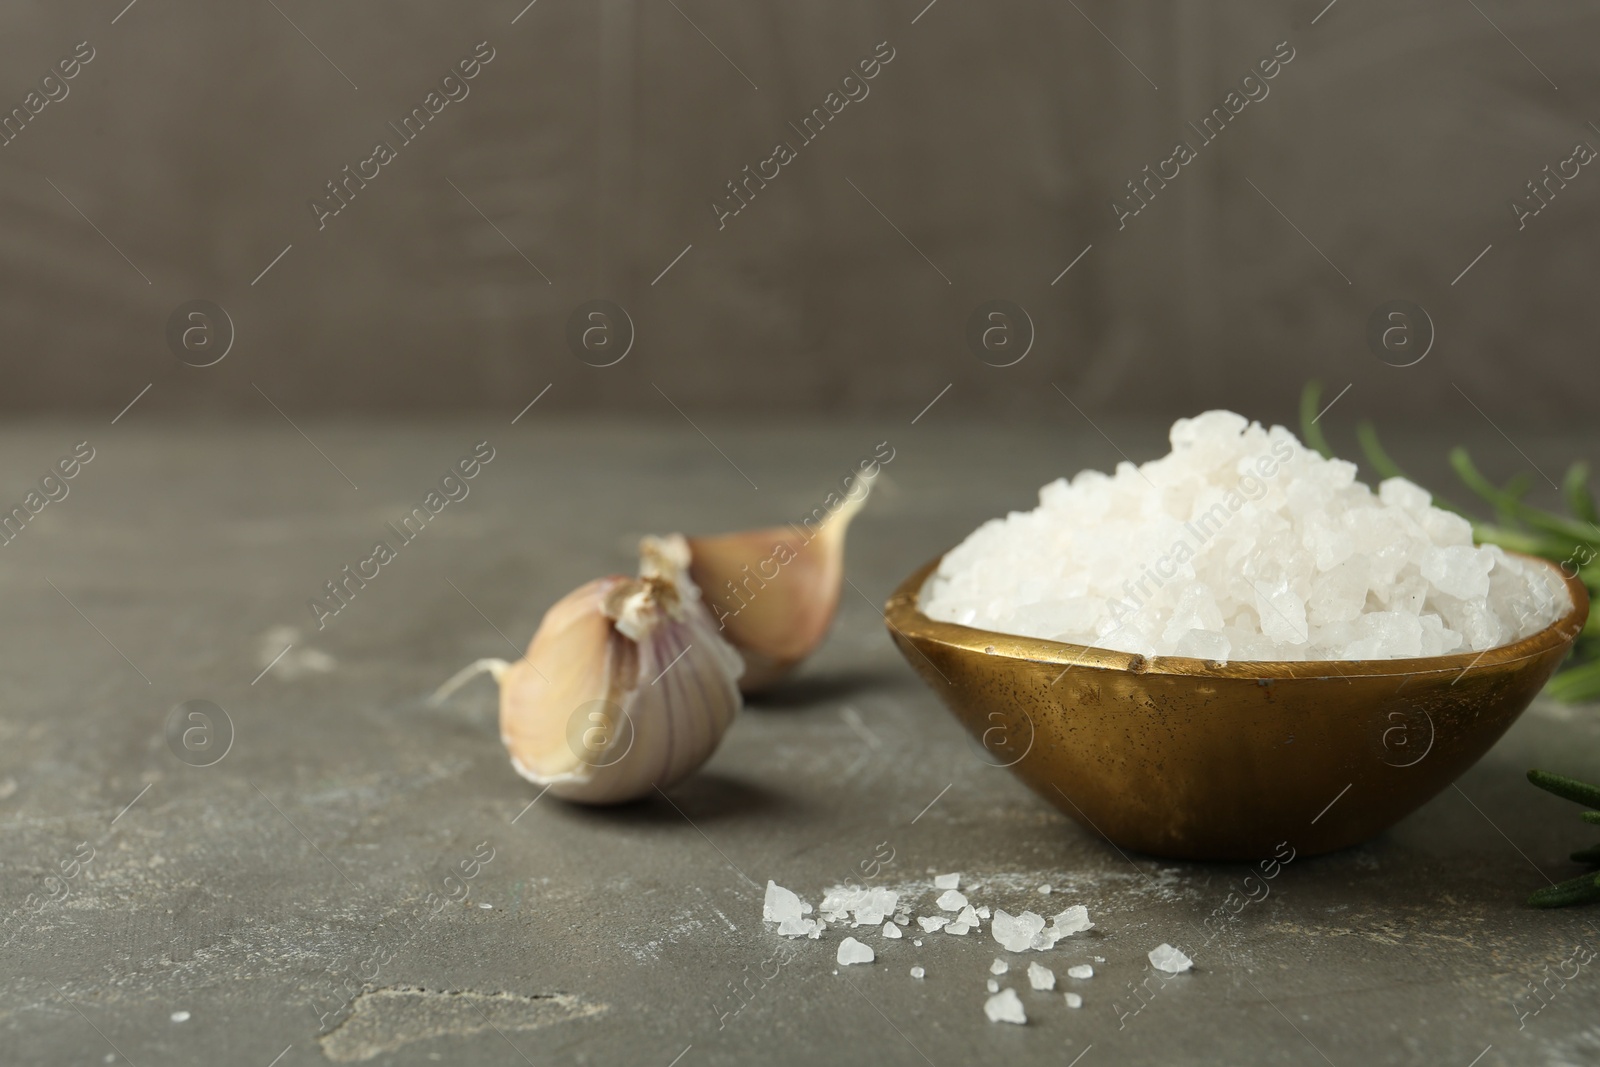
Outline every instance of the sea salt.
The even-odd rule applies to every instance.
[[[1428,492],[1403,479],[1387,479],[1374,491],[1355,480],[1355,465],[1321,457],[1280,426],[1268,430],[1228,411],[1211,411],[1171,426],[1171,454],[1138,467],[1125,462],[1111,475],[1089,470],[1043,487],[1038,508],[989,521],[943,558],[920,600],[930,618],[1001,632],[1149,655],[1189,656],[1220,661],[1396,658],[1478,652],[1532,635],[1570,609],[1570,597],[1546,566],[1521,562],[1495,546],[1474,546],[1468,520],[1433,506]]]
[[[1002,909],[996,908],[991,923],[991,932],[995,940],[1009,951],[1018,952],[1025,951],[1034,946],[1034,939],[1045,927],[1045,918],[1030,911],[1023,912],[1021,916],[1013,917]]]
[[[1035,990],[1046,991],[1054,989],[1056,980],[1053,971],[1036,963],[1030,962],[1027,973],[1031,987]]]
[[[919,916],[916,921],[925,933],[929,933],[937,931],[949,922],[948,917],[932,916]]]
[[[989,919],[991,916],[990,908],[986,905],[976,908],[976,916],[983,919]]]
[[[968,906],[968,899],[956,889],[949,889],[938,897],[936,901],[939,908],[948,911],[959,911]]]
[[[1070,966],[1067,971],[1068,976],[1075,979],[1087,979],[1093,977],[1094,973],[1093,966],[1086,964]]]
[[[969,933],[972,927],[965,923],[957,921],[953,921],[944,927],[944,931],[948,934],[963,936]]]
[[[893,939],[899,939],[903,936],[901,930],[892,922],[885,922],[881,931],[883,937]]]
[[[846,937],[840,944],[837,951],[836,960],[841,966],[874,962],[875,957],[874,950],[869,946],[857,940],[853,937]]]
[[[922,947],[923,941],[919,938],[914,939],[913,943],[915,947]]]
[[[993,975],[999,975],[1007,973],[1009,967],[1008,963],[1004,960],[996,958],[991,965],[990,970]]]
[[[925,969],[921,966],[913,966],[910,970],[910,976],[921,981],[925,976]]]
[[[997,993],[999,990],[999,983],[994,979],[992,978],[987,980],[986,985],[988,992],[993,993]]]
[[[1038,888],[1038,892],[1044,895],[1049,895],[1052,891],[1052,886],[1048,884],[1044,884]]]
[[[1067,1007],[1074,1009],[1081,1008],[1083,1004],[1083,999],[1081,995],[1071,992],[1065,993],[1065,1002]]]
[[[787,919],[797,919],[812,912],[812,906],[800,900],[797,894],[783,887],[777,885],[769,878],[763,905],[763,921],[781,923]]]
[[[935,876],[934,881],[935,887],[941,889],[955,889],[959,887],[960,873],[951,873]]]
[[[788,937],[808,937],[814,939],[819,938],[822,927],[820,923],[814,920],[794,917],[789,917],[784,919],[779,923],[777,931],[780,935]]]
[[[1166,943],[1163,943],[1147,954],[1150,964],[1158,970],[1173,974],[1181,973],[1190,969],[1193,961],[1181,951]]]
[[[1025,1025],[1027,1019],[1022,1003],[1014,990],[1008,988],[989,997],[985,1003],[984,1011],[990,1022],[1005,1022]]]
[[[1055,935],[1057,939],[1091,929],[1095,925],[1089,918],[1086,907],[1082,905],[1073,905],[1055,916],[1048,931]]]
[[[822,917],[828,921],[842,922],[849,918],[854,926],[880,926],[888,916],[895,913],[898,903],[898,893],[882,888],[871,889],[841,886],[835,886],[826,891],[820,909]],[[806,911],[811,910],[807,904]]]

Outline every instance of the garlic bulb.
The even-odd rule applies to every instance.
[[[516,772],[565,799],[594,804],[618,803],[642,797],[681,780],[709,758],[743,705],[736,681],[744,668],[737,652],[721,637],[686,570],[690,552],[682,538],[645,539],[639,579],[614,576],[590,581],[549,608],[522,659],[514,663],[481,659],[441,687],[441,697],[478,672],[489,671],[500,684],[500,733]]]
[[[821,645],[837,609],[842,584],[845,535],[850,522],[865,502],[871,479],[862,478],[854,484],[862,490],[857,496],[830,497],[830,509],[813,531],[809,525],[776,527],[687,540],[690,553],[689,573],[707,600],[720,628],[744,658],[745,671],[739,685],[746,694],[761,690],[788,672]]]

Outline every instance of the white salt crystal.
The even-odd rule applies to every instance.
[[[934,881],[935,887],[941,889],[955,889],[959,887],[960,873],[951,873],[935,876]]]
[[[1074,905],[1054,916],[1051,925],[1052,931],[1059,937],[1067,936],[1091,929],[1095,925],[1089,918],[1086,907],[1082,905]]]
[[[1093,966],[1086,964],[1070,966],[1067,971],[1068,976],[1075,979],[1087,979],[1093,977],[1094,973]]]
[[[989,997],[985,1003],[984,1010],[990,1022],[1006,1022],[1018,1024],[1025,1024],[1027,1020],[1023,1005],[1014,990],[1008,988],[1003,991]]]
[[[899,911],[894,917],[894,921],[901,926],[908,926],[911,921],[911,917],[909,913],[904,911]]]
[[[1402,479],[1387,479],[1374,491],[1356,481],[1354,465],[1308,451],[1283,427],[1264,428],[1228,411],[1212,411],[1172,424],[1169,455],[1138,466],[1124,462],[1111,476],[1088,470],[1042,487],[1038,508],[987,522],[943,558],[919,606],[930,617],[996,631],[1140,653],[1220,660],[1308,660],[1391,658],[1479,651],[1532,635],[1570,609],[1570,597],[1544,566],[1520,563],[1495,546],[1474,546],[1467,521],[1433,506],[1426,491]]]
[[[1096,963],[1104,964],[1106,961],[1104,957],[1094,956],[1092,960]]]
[[[990,909],[986,904],[977,908],[975,913],[977,917],[984,919],[988,919],[991,917],[991,913]]]
[[[948,911],[959,911],[968,905],[967,898],[956,889],[949,889],[938,897],[936,902],[939,908]]]
[[[1083,1004],[1083,999],[1081,995],[1071,992],[1065,993],[1065,1002],[1067,1007],[1074,1009],[1081,1008]]]
[[[777,885],[769,878],[763,905],[763,920],[769,922],[781,922],[790,918],[799,919],[802,915],[810,913],[812,909],[810,905],[802,902],[794,892]]]
[[[1013,917],[1002,909],[996,908],[991,924],[991,932],[995,940],[1009,951],[1020,952],[1032,947],[1035,937],[1043,930],[1045,922],[1043,917],[1029,911],[1023,912],[1021,916]]]
[[[938,930],[950,921],[947,917],[934,916],[930,917],[926,916],[919,916],[916,921],[925,933],[930,933]]]
[[[999,984],[995,979],[991,978],[987,980],[986,985],[988,992],[993,993],[997,993],[999,990]]]
[[[873,962],[875,958],[874,949],[852,937],[845,937],[838,947],[836,959],[840,966]]]
[[[1036,963],[1030,962],[1027,972],[1031,987],[1035,990],[1053,990],[1055,986],[1055,976],[1053,971]]]
[[[970,932],[971,928],[968,924],[958,921],[950,923],[944,927],[944,931],[948,934],[960,936],[964,936]]]
[[[901,930],[892,922],[884,922],[882,929],[882,936],[892,939],[899,939],[903,936]]]
[[[925,976],[925,969],[921,966],[913,966],[910,970],[910,976],[916,979],[923,979]]]
[[[185,1010],[181,1010],[171,1013],[170,1018],[172,1022],[177,1023],[185,1022],[191,1018],[191,1013]]]
[[[1008,963],[1004,960],[996,958],[991,965],[990,972],[995,975],[999,975],[1007,973],[1008,969]]]
[[[969,905],[961,910],[954,922],[962,923],[970,928],[976,928],[981,925],[978,913]]]
[[[1049,895],[1052,891],[1052,886],[1048,884],[1044,884],[1038,888],[1038,892],[1045,895]]]
[[[1168,973],[1177,974],[1186,971],[1192,967],[1192,960],[1181,951],[1166,943],[1163,943],[1147,954],[1150,963],[1154,968]]]
[[[913,940],[914,946],[918,947],[922,947],[923,941],[919,938]]]
[[[798,917],[787,917],[779,923],[777,931],[780,935],[788,937],[815,937],[820,935],[820,927],[818,923],[812,920]]]

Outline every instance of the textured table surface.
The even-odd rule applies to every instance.
[[[1236,891],[1250,868],[1124,857],[990,765],[891,648],[877,607],[901,577],[991,515],[1026,505],[1049,477],[1163,452],[1160,428],[1075,421],[1056,427],[962,425],[936,407],[916,424],[758,427],[702,420],[651,425],[507,418],[479,423],[154,426],[37,424],[0,431],[0,496],[9,502],[85,438],[96,457],[0,554],[0,907],[0,1062],[302,1065],[321,1062],[538,1064],[973,1063],[1564,1064],[1600,1062],[1600,964],[1555,978],[1580,944],[1600,948],[1596,909],[1535,912],[1522,904],[1530,890],[1576,873],[1565,855],[1588,838],[1572,806],[1531,789],[1521,777],[1530,765],[1600,778],[1600,718],[1541,700],[1461,782],[1372,843],[1330,856],[1297,858],[1201,952],[1193,972],[1134,998],[1146,951],[1163,941],[1193,945],[1193,929]],[[512,772],[496,736],[492,687],[484,681],[438,709],[423,699],[448,674],[477,657],[515,655],[550,602],[587,578],[628,569],[641,532],[713,532],[801,517],[882,440],[896,449],[878,493],[853,529],[842,608],[829,642],[786,689],[748,708],[708,767],[661,799],[617,810],[585,810],[544,798]],[[1096,928],[1036,957],[1057,972],[1057,993],[1033,993],[1012,964],[1029,1025],[993,1025],[982,1014],[990,962],[1003,954],[987,933],[870,942],[878,961],[836,975],[837,930],[820,941],[783,942],[761,924],[761,887],[769,877],[811,898],[876,861],[877,879],[932,909],[931,874],[959,870],[972,901],[1015,911],[1087,904]],[[470,487],[319,632],[305,604],[482,439],[497,451]],[[171,708],[194,699],[217,704],[212,766],[180,762],[166,732]],[[1447,436],[1392,440],[1396,454],[1437,485]],[[1497,476],[1523,462],[1488,426],[1465,436]],[[1519,447],[1550,471],[1586,444],[1513,433]],[[1065,968],[1095,958],[1095,977],[1072,982]],[[465,884],[466,903],[430,904]]]

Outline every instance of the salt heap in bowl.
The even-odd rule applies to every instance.
[[[1171,454],[1138,466],[1124,462],[1111,477],[1090,469],[1042,487],[1038,509],[987,522],[946,555],[923,589],[919,606],[932,619],[1004,633],[1142,654],[1186,656],[1212,660],[1354,660],[1434,656],[1485,650],[1535,634],[1571,609],[1570,596],[1548,567],[1506,555],[1497,545],[1474,546],[1468,520],[1432,506],[1429,493],[1401,477],[1382,481],[1376,494],[1356,479],[1356,465],[1308,451],[1285,427],[1265,428],[1229,411],[1210,411],[1171,426]]]

